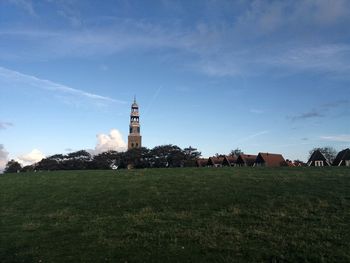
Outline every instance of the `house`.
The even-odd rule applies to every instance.
[[[350,166],[350,149],[348,148],[339,152],[332,164],[334,166]]]
[[[225,156],[222,163],[222,166],[235,166],[237,160],[237,156],[236,155],[233,155],[229,156]]]
[[[312,154],[307,163],[308,166],[319,166],[317,167],[324,166],[330,166],[330,164],[323,154],[319,150],[315,150]]]
[[[300,167],[307,166],[305,163],[299,160],[296,160],[293,162],[295,167]]]
[[[212,167],[222,167],[222,162],[223,164],[224,157],[211,157],[208,159],[207,166]]]
[[[241,154],[240,154],[237,159],[236,164],[236,166],[253,166],[255,162],[257,155]]]
[[[259,153],[255,161],[254,166],[274,167],[288,166],[285,160],[281,154],[263,153]]]
[[[196,162],[196,166],[199,167],[206,167],[208,162],[208,159],[204,158],[199,158],[201,159],[197,159]]]
[[[288,159],[286,159],[286,165],[289,167],[296,167],[297,165],[292,161]]]

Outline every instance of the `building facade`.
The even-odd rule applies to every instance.
[[[129,129],[128,144],[128,150],[136,148],[141,148],[142,146],[142,137],[140,133],[139,111],[139,107],[136,102],[136,98],[134,98],[134,102],[131,106],[130,121]]]
[[[324,155],[322,154],[320,150],[315,150],[309,159],[307,163],[308,166],[318,166],[316,167],[330,166],[330,164]]]

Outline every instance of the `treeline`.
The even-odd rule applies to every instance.
[[[17,161],[13,160],[8,162],[5,169],[5,173],[17,172],[40,171],[71,170],[98,169],[114,169],[137,168],[155,168],[178,167],[189,167],[196,166],[196,161],[202,154],[195,148],[190,147],[182,149],[175,145],[163,145],[161,146],[157,146],[151,149],[145,148],[133,149],[123,152],[110,151],[101,153],[97,155],[92,155],[88,152],[84,150],[73,152],[65,155],[63,154],[56,154],[43,159],[37,163],[22,167]]]

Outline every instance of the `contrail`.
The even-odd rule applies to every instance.
[[[163,87],[161,86],[160,86],[153,95],[152,99],[150,101],[147,106],[145,110],[145,113],[142,115],[146,116],[147,115],[149,110],[153,105],[159,94]]]
[[[73,95],[80,97],[85,97],[97,101],[113,102],[123,104],[127,103],[125,101],[117,100],[109,97],[103,96],[97,94],[91,93],[81,90],[72,88],[49,80],[43,79],[38,78],[34,76],[25,74],[15,71],[0,67],[0,78],[10,81],[12,83],[22,83],[28,86],[52,91],[56,92],[60,92]]]

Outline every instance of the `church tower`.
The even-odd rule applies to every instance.
[[[129,127],[128,146],[128,150],[135,148],[141,148],[141,137],[140,132],[139,113],[139,108],[137,103],[136,102],[136,98],[135,96],[133,104],[131,106],[130,123]]]

